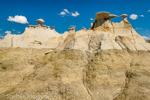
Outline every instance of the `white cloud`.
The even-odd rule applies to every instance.
[[[8,16],[10,17],[6,20],[11,21],[19,23],[24,24],[30,23],[28,22],[26,17],[21,15],[20,16],[16,15],[17,16],[12,17],[14,16]]]
[[[12,32],[10,31],[5,31],[5,33],[10,34]]]
[[[150,40],[150,37],[142,36],[145,40]]]
[[[140,15],[140,17],[146,17],[144,15]]]
[[[147,29],[146,32],[149,32]]]
[[[62,9],[64,10],[60,13],[58,14],[61,15],[63,18],[66,14],[67,16],[71,16],[78,17],[76,16],[81,15],[76,11],[75,13],[71,13],[67,10],[69,9]]]
[[[150,12],[150,10],[147,11]]]
[[[139,27],[135,28],[135,30],[139,29],[143,29],[141,28],[137,28]]]
[[[75,13],[71,13],[72,16],[77,17],[79,15],[81,15],[76,11]]]
[[[63,10],[68,13],[70,12],[66,9]]]
[[[1,32],[3,30],[1,29],[0,29]]]
[[[0,38],[4,38],[3,37],[0,33]]]
[[[63,16],[67,14],[68,13],[69,15],[70,12],[66,9],[65,9],[59,14]]]
[[[17,33],[21,33],[19,30]]]
[[[96,19],[90,18],[90,20],[94,20]]]
[[[15,29],[12,29],[12,31],[15,31]]]
[[[59,14],[63,16],[64,15],[66,15],[66,12],[63,11]]]
[[[135,14],[131,14],[133,15],[130,15],[130,17],[132,20],[136,20],[138,17],[139,16]]]

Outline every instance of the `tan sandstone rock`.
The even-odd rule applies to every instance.
[[[69,34],[67,39],[67,36],[66,39],[63,45],[56,49],[60,50],[58,49],[62,47],[65,49],[76,49],[85,51],[89,51],[96,52],[99,50],[106,50],[115,49],[119,50],[126,49],[134,51],[140,51],[138,50],[149,51],[150,49],[150,44],[146,43],[142,36],[141,36],[134,30],[129,22],[128,23],[127,16],[129,15],[123,14],[120,16],[112,15],[108,12],[100,12],[96,14],[95,22],[92,24],[90,29],[86,31],[81,30],[76,32],[76,33],[72,32],[72,34],[74,33],[74,36],[73,34],[71,38]],[[116,17],[123,17],[122,21],[119,23],[115,23],[110,21],[109,19],[114,18]]]
[[[15,43],[13,42],[8,43],[7,39],[10,40],[14,35],[7,34],[5,38],[1,42],[8,44],[9,47],[13,44],[13,46],[16,45],[16,48],[5,48],[0,48],[0,100],[150,100],[150,51],[150,44],[145,42],[145,40],[138,34],[136,32],[128,21],[125,14],[121,15],[124,19],[119,23],[114,23],[108,20],[116,15],[111,15],[107,12],[97,13],[96,16],[95,21],[89,30],[80,30],[76,32],[66,32],[67,37],[63,37],[58,41],[61,41],[57,47],[52,49],[46,48],[48,49],[22,48],[17,48],[17,41],[21,41],[25,37],[26,41],[31,41],[27,37],[31,38],[32,36],[41,41],[45,41],[39,38],[41,35],[37,32],[35,30],[41,31],[42,32],[47,29],[47,26],[39,25],[35,29],[30,26],[26,30],[24,34],[17,37],[15,37]],[[57,37],[57,33],[53,27],[51,31],[55,34],[48,36],[50,37]],[[50,39],[48,44],[55,43],[55,39]],[[34,41],[36,44],[40,41]],[[28,34],[31,32],[36,34]]]
[[[41,25],[45,22],[44,21],[43,19],[38,19],[40,20],[37,20],[38,25],[36,26],[29,25],[28,28],[26,28],[23,34],[19,35],[15,35],[7,34],[4,38],[0,43],[0,47],[13,47],[30,48],[39,48],[37,49],[46,48],[56,48],[62,41],[63,43],[64,38],[57,32],[55,30],[55,28],[54,28],[51,30],[49,26],[43,25]]]

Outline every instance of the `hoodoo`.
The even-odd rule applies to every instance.
[[[71,26],[71,28],[69,28],[69,32],[65,32],[64,34],[60,34],[56,31],[54,25],[50,30],[50,26],[42,25],[45,21],[42,19],[38,19],[37,21],[38,25],[32,26],[34,25],[29,25],[25,30],[25,32],[21,35],[15,35],[7,34],[4,38],[4,39],[0,41],[0,47],[11,47],[32,48],[52,48],[60,50],[69,49],[76,49],[84,51],[95,52],[99,50],[117,49],[119,50],[126,49],[136,51],[140,50],[149,51],[150,49],[150,44],[145,42],[145,40],[133,29],[131,25],[128,21],[127,19],[128,15],[124,14],[120,15],[122,16],[113,15],[108,12],[98,12],[100,13],[96,13],[94,21],[96,22],[92,23],[91,22],[91,26],[89,30],[85,30],[81,29],[80,31],[75,32],[75,26]],[[115,23],[109,20],[112,18],[116,18],[114,17],[123,17],[122,21],[119,23]]]
[[[0,47],[13,47],[30,48],[39,48],[37,49],[44,48],[56,48],[62,41],[63,43],[64,38],[58,33],[56,32],[54,28],[51,31],[50,26],[42,25],[45,21],[42,19],[38,19],[37,21],[38,25],[32,26],[34,25],[28,25],[28,28],[26,28],[24,33],[21,35],[15,35],[7,34],[1,42],[0,40]]]
[[[90,29],[87,30],[83,28],[79,31],[75,31],[75,27],[73,26],[67,31],[62,34],[57,33],[54,27],[43,25],[44,21],[45,20],[41,19],[37,20],[38,24],[37,26],[30,25],[26,28],[24,33],[20,35],[15,35],[7,34],[4,39],[0,41],[0,47],[22,47],[20,48],[0,48],[0,100],[150,100],[150,44],[145,42],[145,40],[134,30],[130,24],[127,19],[128,15],[124,14],[120,16],[112,15],[108,12],[100,12],[96,14],[95,20],[93,19],[94,23],[92,23]],[[122,17],[122,21],[119,23],[115,23],[109,20],[112,18],[116,18],[117,17]],[[68,12],[66,8],[64,13]],[[41,48],[39,49],[32,49],[34,48]],[[52,49],[46,49],[48,48],[54,48]]]
[[[37,20],[36,20],[39,26],[40,24],[42,27],[42,25],[45,21],[43,19],[39,19]]]
[[[91,24],[91,28],[88,30],[87,31],[83,30],[78,31],[75,33],[69,34],[66,38],[63,44],[56,49],[61,49],[59,50],[67,49],[76,49],[85,51],[96,52],[100,50],[117,49],[119,50],[126,49],[135,51],[140,50],[149,51],[150,49],[150,44],[145,42],[145,40],[133,29],[131,25],[128,21],[127,19],[128,15],[124,14],[120,16],[112,15],[108,12],[98,12],[100,13],[96,13],[96,18],[92,20],[95,20],[95,22]],[[122,21],[119,23],[115,23],[110,21],[111,18],[115,18],[116,17],[123,17]]]
[[[76,30],[75,26],[71,26],[71,28],[68,28],[70,33],[75,33],[75,28]]]

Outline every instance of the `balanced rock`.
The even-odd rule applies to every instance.
[[[37,20],[36,20],[39,26],[40,24],[42,27],[42,25],[45,21],[43,19],[39,19]]]

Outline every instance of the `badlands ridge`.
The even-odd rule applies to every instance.
[[[24,33],[20,35],[16,35],[8,34],[0,42],[0,100],[150,100],[150,43],[146,43],[144,39],[133,29],[127,18],[128,15],[124,14],[120,16],[112,15],[107,12],[100,12],[96,14],[94,23],[91,23],[90,29],[86,30],[75,31],[75,27],[73,26],[69,28],[69,32],[65,32],[64,34],[60,34],[55,31],[55,27],[50,28],[49,26],[41,25],[45,22],[41,19],[37,20],[38,25],[34,26],[30,25],[26,28]],[[110,19],[116,17],[123,17],[122,21],[118,23],[111,22]]]
[[[55,27],[54,26],[51,30],[50,26],[42,25],[45,21],[42,19],[37,20],[38,24],[39,25],[34,26],[30,25],[26,28],[24,33],[20,35],[16,35],[8,34],[4,37],[4,39],[0,41],[0,47],[11,47],[32,48],[39,48],[37,49],[45,48],[49,48],[61,50],[68,49],[76,49],[86,51],[94,52],[98,50],[102,50],[117,49],[119,50],[126,49],[135,51],[140,50],[149,51],[150,49],[150,44],[145,41],[132,27],[130,23],[128,22],[127,17],[129,15],[124,14],[120,16],[112,15],[110,13],[106,12],[100,12],[96,14],[96,18],[91,20],[95,20],[95,22],[90,24],[91,25],[90,29],[86,30],[83,29],[76,32],[75,31],[75,27],[69,28],[69,32],[65,32],[64,34],[59,34],[59,33],[55,31]],[[115,23],[110,21],[111,18],[115,18],[116,17],[123,17],[122,21],[119,23]]]

